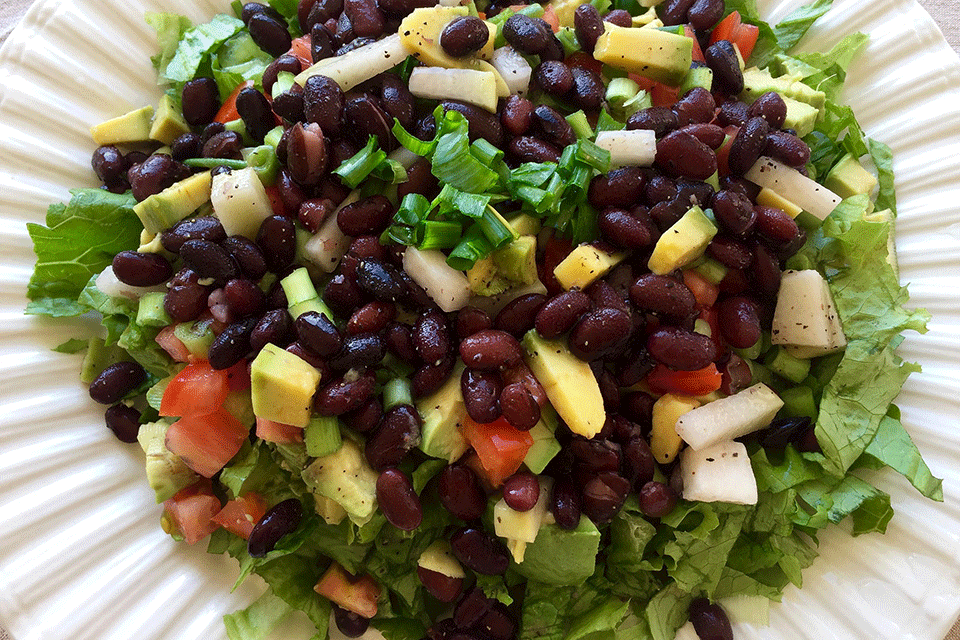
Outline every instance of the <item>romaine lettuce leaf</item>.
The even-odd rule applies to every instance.
[[[573,597],[573,590],[568,587],[554,587],[530,580],[527,584],[522,610],[518,635],[518,640],[562,640],[565,632],[565,625],[566,613]]]
[[[892,151],[889,146],[881,142],[871,139],[869,143],[869,151],[874,164],[878,172],[879,191],[875,203],[877,210],[889,209],[895,214],[897,213]]]
[[[292,607],[268,589],[262,596],[246,608],[224,616],[223,620],[228,636],[231,640],[263,640],[268,637],[274,628],[279,624],[293,611]]]
[[[911,438],[898,419],[886,415],[881,419],[875,436],[864,452],[864,458],[881,466],[888,466],[905,476],[918,491],[925,496],[937,501],[943,501],[942,480],[934,477]],[[857,463],[866,462],[862,460]]]
[[[800,7],[777,24],[773,29],[779,47],[784,51],[788,51],[800,41],[815,21],[829,10],[833,0],[817,0],[810,4]]]
[[[218,14],[210,22],[193,27],[186,31],[179,43],[176,52],[170,61],[159,74],[161,81],[177,84],[182,84],[194,78],[205,61],[208,65],[212,56],[224,42],[241,31],[244,27],[243,21],[225,14]]]
[[[145,13],[145,20],[156,32],[160,52],[151,58],[155,69],[158,73],[166,67],[175,55],[180,41],[185,33],[193,26],[190,20],[184,16],[170,13]]]

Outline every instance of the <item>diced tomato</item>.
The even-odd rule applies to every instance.
[[[560,237],[554,234],[547,239],[544,251],[544,259],[542,264],[538,264],[538,269],[541,280],[551,295],[554,295],[564,290],[559,283],[554,274],[555,269],[569,254],[572,250],[572,243],[570,239]]]
[[[713,363],[702,369],[694,371],[674,371],[659,362],[645,380],[654,393],[673,393],[692,396],[699,396],[708,394],[719,389],[722,381],[721,375]]]
[[[664,83],[655,82],[650,90],[651,98],[653,106],[671,106],[677,102],[679,95],[679,88],[663,84]]]
[[[248,429],[227,410],[222,408],[207,415],[182,417],[168,429],[165,442],[168,450],[180,456],[189,467],[204,477],[211,477],[223,468],[240,449],[248,435]]]
[[[251,79],[246,82],[239,84],[222,104],[214,119],[214,122],[225,123],[238,119],[240,117],[236,107],[236,101],[239,94],[243,89],[254,86],[254,83]]]
[[[197,361],[186,366],[168,385],[164,392],[159,413],[163,416],[200,416],[212,413],[222,407],[228,393],[230,370],[215,370],[205,361]]]
[[[705,308],[713,306],[719,294],[719,288],[715,285],[707,280],[695,270],[684,270],[682,273],[684,283],[692,292],[696,300],[698,305]]]
[[[719,176],[726,176],[730,174],[729,165],[729,154],[734,139],[739,132],[739,128],[731,125],[724,129],[727,136],[720,148],[716,151],[718,170]]]
[[[310,34],[307,34],[292,40],[291,47],[287,54],[295,56],[301,63],[302,68],[305,69],[313,65],[311,49],[312,47]]]
[[[744,24],[738,11],[733,11],[714,28],[710,40],[711,44],[722,40],[726,40],[737,46],[744,61],[749,60],[759,35],[759,27],[749,24]]]
[[[248,539],[254,526],[265,515],[267,504],[263,497],[256,493],[250,491],[234,500],[228,501],[220,511],[212,518],[213,522],[244,539]]]
[[[268,196],[274,215],[285,217],[289,217],[286,211],[284,203],[277,186],[265,186],[265,191]]]
[[[533,442],[532,436],[527,432],[518,430],[502,418],[487,424],[476,423],[466,416],[460,431],[479,456],[481,464],[491,484],[496,487],[502,485],[503,481],[518,470]]]
[[[164,502],[164,509],[172,524],[181,533],[188,544],[194,544],[209,535],[218,528],[218,524],[211,519],[221,511],[220,501],[213,495],[210,480],[206,478],[182,490]]]
[[[169,325],[161,330],[156,337],[155,340],[163,350],[167,352],[174,361],[179,362],[188,362],[190,358],[191,354],[189,350],[186,346],[174,333],[175,325]]]
[[[333,562],[314,588],[317,593],[335,603],[341,607],[367,618],[371,618],[376,615],[378,608],[377,602],[382,590],[379,584],[368,573],[356,578],[350,575],[338,563]]]
[[[634,73],[628,73],[628,78],[632,80],[638,84],[640,88],[646,91],[650,91],[656,83],[655,81],[644,77]]]
[[[230,392],[237,391],[245,391],[250,389],[251,385],[251,380],[249,364],[246,360],[242,360],[228,369],[224,370],[226,374],[228,382],[228,387]]]
[[[267,420],[257,417],[256,422],[256,435],[263,440],[279,444],[286,444],[299,443],[303,442],[303,429],[295,426]]]
[[[551,28],[554,33],[557,33],[560,29],[559,19],[551,4],[547,4],[544,8],[544,13],[542,18]]]
[[[566,58],[565,64],[572,68],[577,67],[592,71],[599,75],[602,73],[602,64],[590,55],[582,51],[576,51]]]
[[[718,354],[726,354],[728,347],[722,338],[719,326],[718,313],[715,307],[700,309],[699,319],[707,323],[710,327],[711,339],[716,346]]]
[[[705,59],[701,48],[692,26],[687,23],[684,27],[684,34],[693,41],[692,58],[693,61],[698,62],[705,63]]]

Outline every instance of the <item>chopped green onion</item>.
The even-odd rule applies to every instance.
[[[242,153],[249,167],[253,168],[262,183],[266,186],[272,186],[276,181],[277,174],[280,168],[275,149],[271,146],[266,144],[253,148],[245,148]]]
[[[431,208],[439,207],[439,214],[444,215],[456,211],[471,218],[479,218],[483,216],[490,200],[490,196],[463,192],[450,185],[446,184],[432,203]]]
[[[276,150],[278,147],[284,132],[283,126],[277,126],[269,131],[264,138],[264,144],[269,145]]]
[[[520,236],[493,206],[487,206],[486,210],[478,223],[483,232],[494,248],[500,248],[511,242]]]
[[[594,143],[585,139],[580,139],[576,146],[576,159],[594,168],[599,172],[604,173],[609,170],[610,162],[610,152],[600,147]]]
[[[413,227],[404,225],[394,224],[384,231],[380,238],[381,244],[387,244],[391,242],[401,245],[408,246],[417,245],[416,232]]]
[[[565,56],[568,56],[576,52],[581,51],[581,47],[573,28],[567,27],[562,27],[555,35],[560,42],[563,48]]]
[[[433,205],[423,195],[416,193],[409,193],[403,198],[397,211],[394,215],[394,220],[399,223],[411,226],[418,224],[426,218]]]
[[[191,168],[203,168],[210,169],[221,166],[225,166],[232,170],[237,169],[237,170],[246,168],[248,166],[246,161],[242,160],[238,160],[217,158],[189,158],[182,163]]]
[[[351,188],[355,188],[380,164],[386,159],[387,153],[378,148],[377,138],[371,135],[365,147],[358,152],[352,157],[344,161],[333,173],[339,176],[344,184]]]
[[[589,139],[593,137],[593,131],[589,124],[587,117],[583,110],[578,110],[578,111],[567,116],[566,119],[573,129],[578,138],[583,139]]]
[[[396,406],[401,405],[413,405],[411,382],[406,378],[397,377],[392,379],[384,385],[383,392],[383,410],[387,411]]]
[[[432,161],[432,173],[442,182],[451,185],[463,191],[474,193],[484,193],[497,183],[499,178],[498,174],[484,165],[471,154],[465,126],[461,131],[448,133],[441,135],[437,142]]]
[[[493,247],[481,229],[479,223],[475,223],[470,227],[457,245],[451,252],[446,261],[448,265],[455,269],[463,271],[469,270],[474,265],[476,261],[488,255],[493,251]]]
[[[381,163],[374,168],[370,174],[388,184],[399,184],[407,180],[407,172],[401,163],[396,160],[389,158],[385,158]]]
[[[572,233],[574,245],[594,240],[599,236],[599,232],[597,220],[597,211],[584,201],[578,207],[572,221]]]
[[[613,8],[611,0],[591,0],[590,4],[594,6],[600,14],[600,15],[604,15],[610,12]]]
[[[471,144],[471,152],[474,157],[487,166],[491,167],[496,163],[501,161],[505,155],[503,150],[496,147],[483,138],[479,138]]]
[[[511,171],[509,184],[522,184],[536,187],[540,187],[555,174],[557,167],[557,163],[549,162],[537,163],[529,162],[523,164]]]
[[[405,130],[396,118],[392,130],[393,134],[401,145],[415,154],[424,157],[430,155],[433,151],[436,145],[436,139],[428,141],[423,141]]]
[[[596,133],[598,134],[604,131],[616,131],[625,129],[625,124],[617,120],[604,108],[600,113],[597,124]]]
[[[420,225],[420,239],[417,244],[418,248],[422,250],[435,249],[448,249],[454,247],[459,241],[462,235],[462,224],[455,222],[427,220]]]

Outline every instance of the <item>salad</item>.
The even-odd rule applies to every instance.
[[[854,33],[827,54],[787,54],[830,3],[816,2],[771,28],[742,2],[609,3],[493,6],[279,1],[244,5],[197,26],[175,15],[148,14],[161,46],[154,63],[167,90],[160,102],[93,127],[93,166],[105,189],[81,190],[30,230],[38,256],[27,312],[64,316],[102,314],[105,336],[65,343],[60,351],[86,350],[82,375],[118,438],[142,445],[165,532],[240,561],[239,581],[256,572],[270,585],[260,601],[224,619],[231,638],[261,638],[294,609],[306,613],[324,638],[330,616],[351,637],[373,627],[389,638],[484,638],[731,637],[729,618],[762,621],[766,606],[814,560],[817,531],[850,516],[854,535],[885,530],[891,499],[853,472],[890,465],[933,500],[943,496],[890,404],[912,370],[893,353],[903,330],[924,330],[925,313],[905,310],[890,238],[896,207],[889,148],[864,137],[850,109],[836,102],[846,68],[866,39]]]

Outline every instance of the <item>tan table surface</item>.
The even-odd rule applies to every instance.
[[[918,0],[935,19],[953,49],[960,54],[960,2],[956,0]],[[1,0],[0,5],[0,45],[14,27],[31,3],[31,0]],[[960,619],[946,636],[945,640],[960,640]],[[4,630],[0,627],[0,640],[13,640]],[[868,3],[873,0],[863,0]]]

